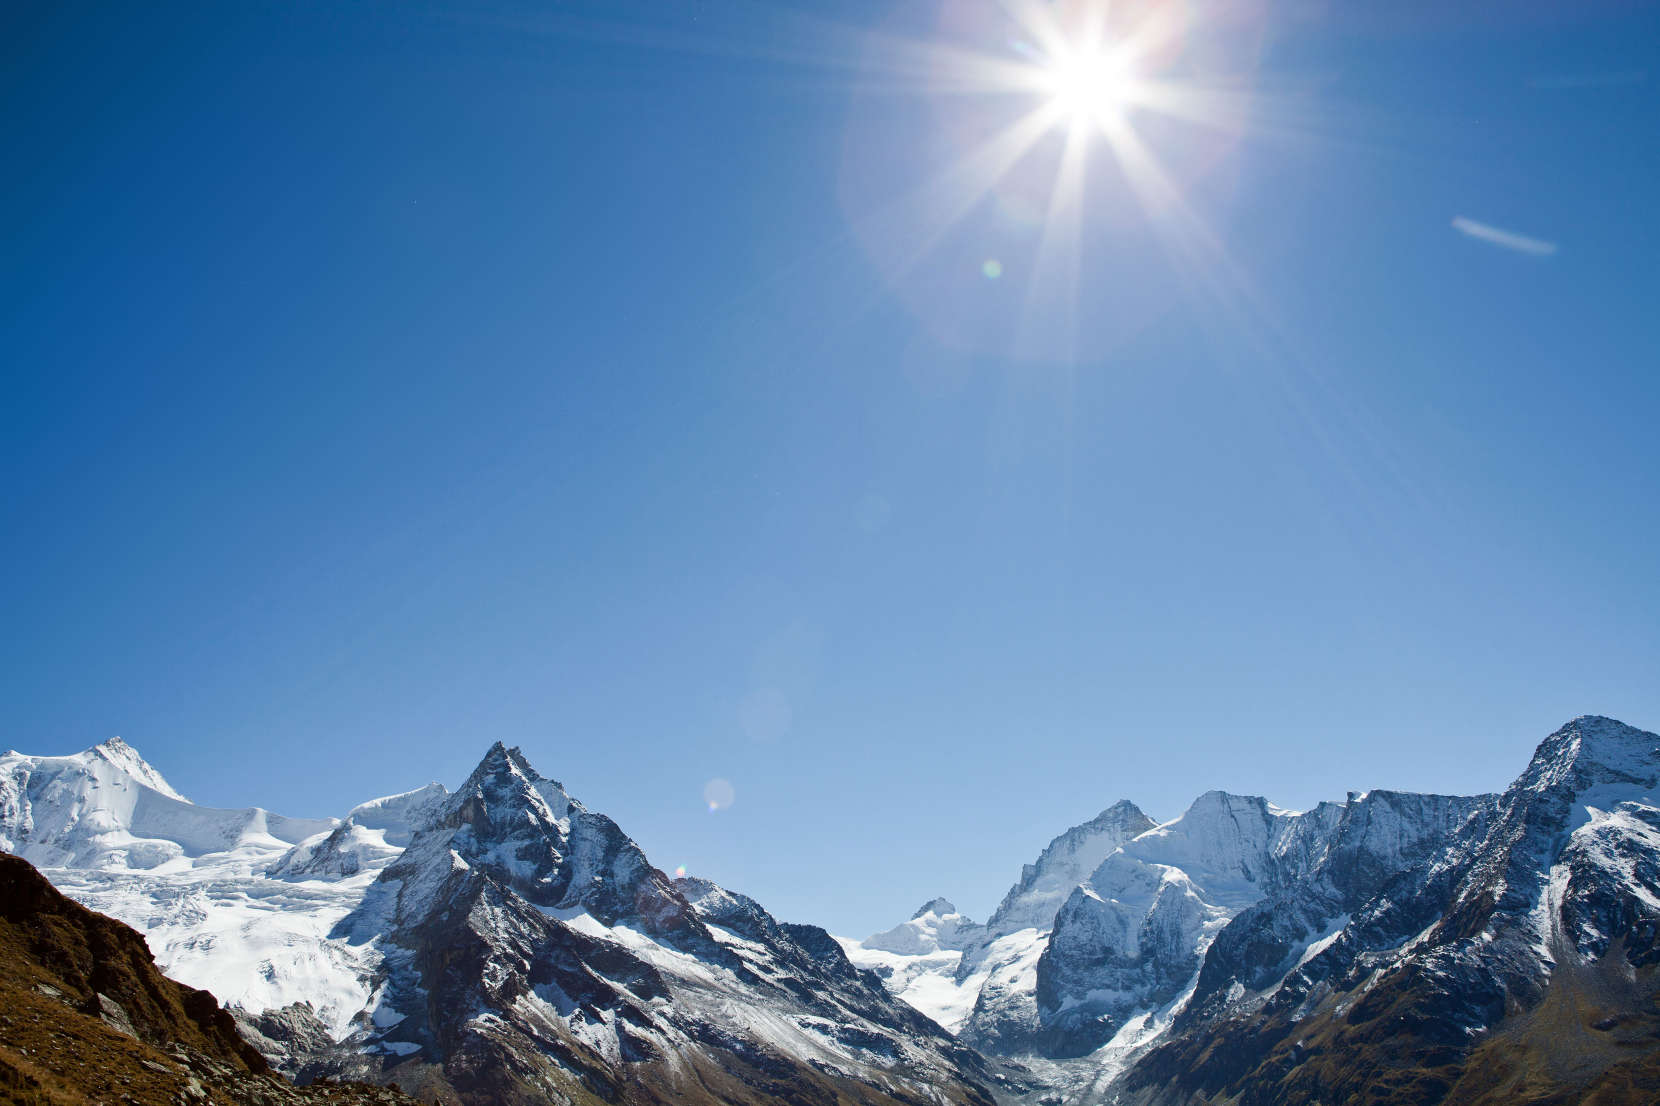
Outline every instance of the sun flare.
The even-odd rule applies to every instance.
[[[940,318],[941,331],[955,335],[983,323],[952,301],[933,301],[934,283],[909,276],[934,257],[957,256],[955,238],[971,228],[987,240],[963,243],[982,288],[993,288],[1015,321],[993,340],[1041,361],[1074,362],[1082,350],[1116,338],[1088,299],[1113,264],[1108,238],[1150,233],[1190,285],[1225,305],[1231,317],[1254,317],[1256,293],[1188,189],[1240,143],[1263,103],[1253,77],[1259,47],[1254,15],[1209,19],[1192,0],[941,0],[938,40],[884,35],[870,44],[874,70],[903,87],[918,78],[929,95],[929,125],[939,142],[927,171],[912,181],[887,181],[872,211],[860,220],[860,237],[894,284]],[[860,169],[885,180],[886,169]]]
[[[1042,83],[1052,97],[1053,105],[1063,117],[1076,123],[1090,121],[1105,125],[1117,122],[1134,99],[1135,83],[1131,68],[1122,56],[1109,50],[1066,51],[1050,59],[1043,69]]]

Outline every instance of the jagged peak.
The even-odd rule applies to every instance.
[[[509,748],[499,741],[492,745],[461,787],[449,796],[443,821],[449,824],[471,823],[481,830],[487,823],[501,829],[514,820],[510,814],[503,820],[504,811],[523,810],[533,822],[564,825],[574,812],[586,812],[559,784],[538,774],[518,747]]]
[[[475,769],[473,775],[482,773],[497,774],[505,772],[518,773],[530,776],[535,774],[520,747],[508,747],[500,740],[492,743]]]
[[[956,906],[944,897],[937,897],[920,906],[911,916],[911,920],[919,919],[931,913],[942,917],[959,913]]]
[[[538,773],[518,745],[510,747],[497,740],[490,747],[459,790],[466,791],[482,786],[486,781],[520,780],[520,786],[546,794],[551,790],[558,793],[562,800],[570,801],[561,784]]]

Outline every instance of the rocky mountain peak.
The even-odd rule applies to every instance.
[[[944,897],[937,897],[920,906],[911,916],[911,920],[917,920],[931,913],[942,917],[957,914],[957,909],[954,904]]]
[[[568,832],[571,812],[581,809],[558,782],[539,776],[519,747],[509,748],[499,741],[493,744],[460,788],[449,798],[447,821],[453,826],[470,825],[475,835],[484,838],[507,836],[528,832],[562,836]]]
[[[1660,775],[1660,737],[1605,716],[1584,715],[1569,722],[1542,741],[1527,769],[1516,783],[1516,787],[1535,791],[1562,790],[1575,794],[1603,784],[1635,784],[1652,787]]]
[[[1132,826],[1143,826],[1148,823],[1157,824],[1133,802],[1127,799],[1121,799],[1105,809],[1086,825],[1094,827],[1103,827],[1127,825]]]
[[[539,776],[520,749],[494,743],[463,785],[449,797],[424,827],[417,827],[403,855],[382,873],[384,879],[401,882],[398,913],[406,924],[427,913],[429,903],[459,893],[453,889],[484,876],[542,909],[584,911],[608,926],[630,918],[654,934],[686,932],[702,937],[690,906],[662,873],[651,866],[640,849],[609,817],[588,811],[555,781]]]

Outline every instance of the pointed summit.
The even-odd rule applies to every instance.
[[[530,777],[536,775],[519,747],[508,748],[502,741],[495,741],[487,750],[469,777],[463,788],[481,778],[516,774]]]
[[[188,801],[166,781],[159,771],[152,766],[131,746],[118,735],[86,750],[82,755],[89,759],[98,758],[112,765],[139,783],[173,799]]]
[[[1575,719],[1562,726],[1539,745],[1530,764],[1513,787],[1536,791],[1563,790],[1576,795],[1598,786],[1617,783],[1653,787],[1660,778],[1660,737],[1605,716],[1587,715]]]
[[[1088,825],[1103,825],[1123,823],[1137,824],[1154,822],[1135,803],[1127,799],[1122,799],[1100,812]]]
[[[691,908],[660,871],[653,868],[637,845],[607,816],[590,812],[556,781],[539,776],[520,750],[495,742],[461,788],[447,798],[432,821],[415,832],[405,853],[386,870],[385,878],[406,880],[419,894],[400,893],[400,910],[417,912],[427,908],[420,900],[461,870],[485,876],[543,909],[582,910],[609,926],[631,918],[651,933],[678,931],[693,925]]]
[[[511,836],[529,826],[538,828],[526,832],[561,841],[568,832],[571,813],[584,809],[555,781],[539,776],[518,747],[509,748],[499,741],[492,745],[467,779],[450,799],[448,809],[453,824],[470,824],[480,836]]]
[[[1028,928],[1047,930],[1074,887],[1091,875],[1105,858],[1121,846],[1157,825],[1155,821],[1128,800],[1120,800],[1087,822],[1074,827],[1051,840],[1034,863],[1025,865],[1019,882],[1009,890],[986,926],[993,934],[1010,934]]]

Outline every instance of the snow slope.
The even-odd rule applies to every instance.
[[[965,944],[976,939],[984,929],[955,908],[947,899],[937,898],[919,908],[907,922],[861,941],[836,938],[851,962],[877,974],[895,995],[953,1032],[969,1014],[977,992],[956,983],[956,975]]]
[[[344,820],[291,818],[256,808],[225,810],[199,806],[186,800],[132,748],[116,738],[71,756],[34,757],[12,752],[0,756],[0,848],[17,853],[37,866],[67,895],[144,933],[163,972],[185,983],[210,990],[226,1004],[256,1011],[308,1000],[334,1032],[344,1034],[368,1002],[378,957],[374,949],[332,935],[335,928],[359,903],[379,870],[399,852],[386,838],[408,838],[405,814],[444,792],[440,785],[362,805]],[[356,857],[350,862],[320,863],[321,852]]]

